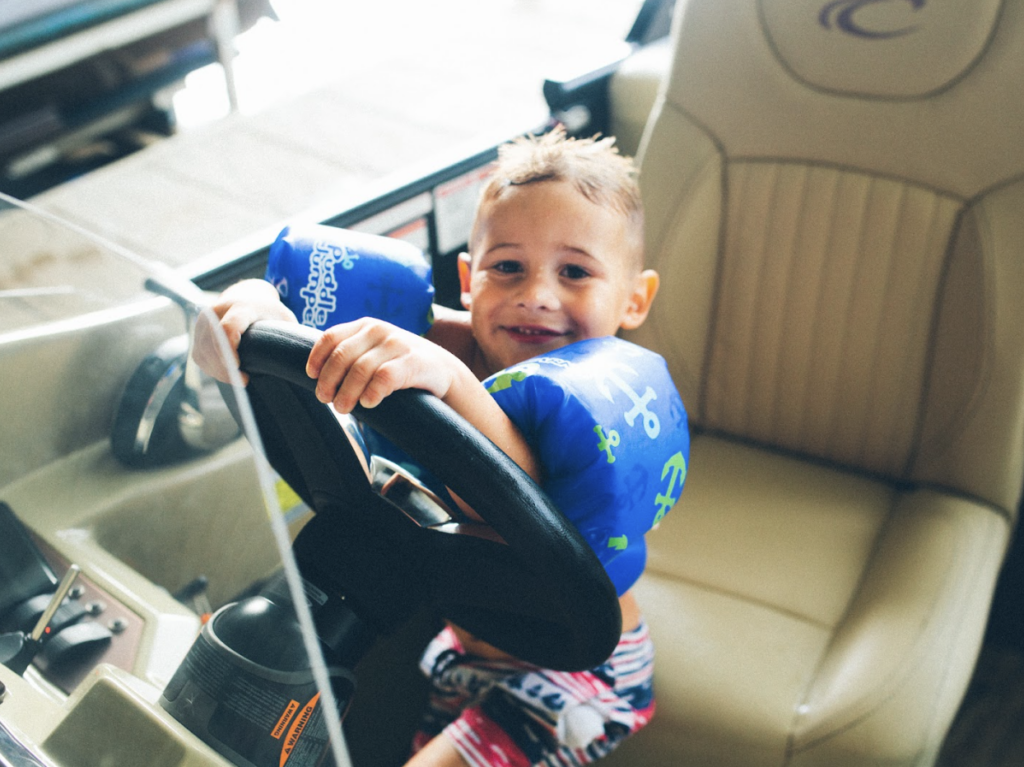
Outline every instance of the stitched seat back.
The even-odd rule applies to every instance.
[[[1024,8],[1011,2],[946,3],[935,0],[688,0],[676,15],[674,62],[641,144],[641,180],[647,212],[649,262],[663,277],[651,320],[632,338],[665,354],[697,426],[905,482],[936,485],[977,497],[1013,513],[1024,478],[1024,185]]]

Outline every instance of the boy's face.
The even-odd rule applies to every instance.
[[[463,306],[470,310],[473,335],[492,373],[537,355],[585,339],[612,335],[621,328],[633,329],[644,321],[658,285],[657,275],[650,271],[640,272],[635,265],[637,247],[625,216],[613,209],[590,202],[566,181],[544,181],[508,188],[498,200],[484,203],[480,211],[472,253],[459,261]]]

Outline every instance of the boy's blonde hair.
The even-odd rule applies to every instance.
[[[498,159],[481,193],[477,216],[470,238],[470,246],[475,242],[481,213],[489,203],[499,200],[508,188],[546,181],[566,181],[592,203],[611,208],[625,217],[631,238],[638,246],[634,248],[637,268],[642,267],[643,211],[637,179],[638,171],[631,158],[619,154],[613,137],[577,139],[567,137],[563,128],[559,127],[539,136],[523,136],[499,147]]]

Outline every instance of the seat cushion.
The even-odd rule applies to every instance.
[[[659,708],[653,723],[609,763],[750,765],[791,763],[833,765],[864,759],[864,745],[883,743],[896,763],[913,763],[935,727],[945,727],[955,712],[959,691],[969,674],[1008,531],[1006,519],[988,506],[925,489],[899,489],[885,482],[713,436],[697,435],[693,441],[688,485],[679,504],[649,536],[649,569],[635,589],[657,645],[656,692]]]

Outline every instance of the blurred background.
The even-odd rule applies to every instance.
[[[621,54],[642,0],[378,0],[372,3],[349,0],[0,0],[0,191],[28,200],[145,256],[177,265],[194,263],[306,211],[343,208],[398,174],[415,174],[480,146],[499,142],[543,124],[550,115],[541,92],[545,78],[569,78]]]

